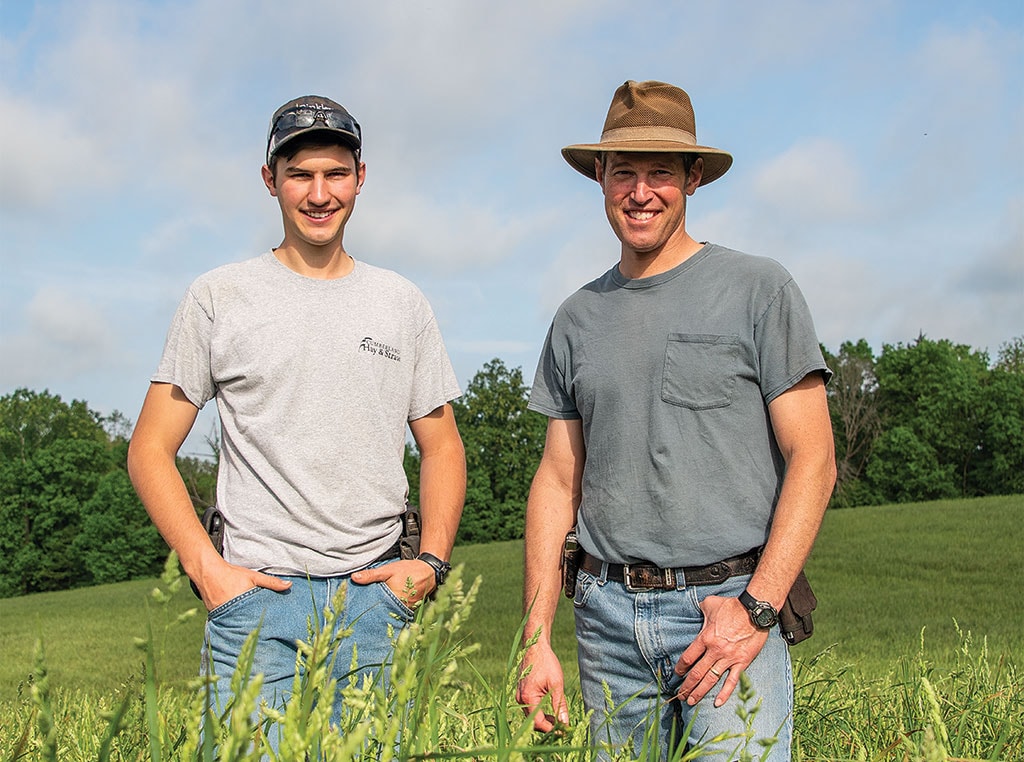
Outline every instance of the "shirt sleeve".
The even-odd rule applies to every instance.
[[[755,325],[755,342],[757,347],[761,390],[766,403],[771,402],[812,372],[821,372],[827,384],[832,375],[823,358],[808,305],[795,281],[790,277],[779,290]]]
[[[213,325],[211,310],[200,303],[193,285],[187,292],[179,305],[169,328],[162,356],[157,369],[151,378],[153,382],[173,384],[181,388],[186,397],[198,408],[202,408],[216,393],[216,388],[212,375],[210,350]]]

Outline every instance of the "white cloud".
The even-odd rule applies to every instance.
[[[24,311],[22,332],[0,334],[0,355],[5,359],[0,372],[0,386],[30,386],[41,383],[45,385],[52,380],[64,380],[76,374],[93,370],[109,364],[114,353],[116,332],[101,310],[66,290],[54,287],[45,287],[34,295]]]
[[[864,182],[861,168],[845,146],[834,141],[821,138],[815,138],[796,145],[758,169],[752,181],[753,202],[762,208],[763,213],[789,220],[799,225],[811,223],[828,224],[853,220],[863,215]]]
[[[6,182],[0,183],[0,203],[5,215],[16,216],[28,213],[63,215],[68,213],[68,194],[75,194],[86,188],[97,190],[111,187],[115,175],[103,158],[104,152],[91,134],[80,129],[74,118],[59,106],[41,99],[0,91],[0,145],[4,146],[3,161]]]

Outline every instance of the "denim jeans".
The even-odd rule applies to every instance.
[[[757,739],[778,737],[766,760],[789,760],[792,731],[792,673],[788,647],[776,627],[761,652],[745,672],[757,694],[747,707],[761,703],[752,721],[753,738],[748,741],[738,735],[747,732],[746,722],[737,715],[739,685],[722,708],[712,705],[722,681],[692,708],[674,697],[682,682],[673,669],[683,651],[697,636],[704,621],[699,602],[709,596],[739,596],[750,576],[736,576],[716,585],[680,586],[673,590],[630,592],[622,583],[606,580],[606,564],[599,578],[580,570],[574,602],[580,678],[585,710],[592,711],[590,729],[592,745],[610,744],[613,753],[631,749],[633,755],[640,756],[646,737],[649,751],[659,749],[662,760],[673,752],[672,744],[687,743],[691,748],[725,731],[735,737],[706,746],[709,760],[735,759],[747,741],[747,751],[759,760],[765,752]],[[689,738],[679,738],[692,719]],[[605,694],[605,685],[610,693],[610,707]],[[606,749],[598,758],[610,758]]]
[[[351,583],[347,575],[328,578],[281,577],[292,581],[292,586],[282,593],[263,588],[253,588],[208,612],[202,662],[204,674],[219,676],[213,688],[215,709],[221,712],[231,695],[230,683],[243,643],[253,630],[260,628],[252,671],[253,675],[261,673],[264,677],[260,696],[275,708],[282,709],[290,696],[296,671],[297,641],[311,641],[311,632],[323,628],[323,610],[330,605],[341,584],[347,584],[345,610],[337,617],[336,628],[352,627],[353,633],[341,641],[331,677],[338,679],[339,688],[346,685],[351,666],[353,647],[357,648],[358,680],[383,668],[383,677],[387,680],[392,652],[392,640],[389,636],[389,625],[396,635],[415,615],[383,582],[361,585]],[[340,720],[341,702],[335,701],[331,723],[337,726]]]

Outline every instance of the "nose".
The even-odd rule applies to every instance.
[[[631,199],[636,203],[641,204],[645,203],[651,198],[652,194],[651,189],[644,179],[638,177],[630,194]]]
[[[308,199],[311,204],[318,205],[322,205],[328,203],[330,198],[330,194],[328,190],[328,184],[326,179],[323,175],[315,174],[309,187]]]

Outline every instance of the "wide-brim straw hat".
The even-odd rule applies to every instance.
[[[562,149],[562,155],[573,168],[591,179],[596,180],[595,157],[604,152],[662,152],[694,154],[703,158],[703,173],[700,185],[705,185],[723,176],[732,164],[732,155],[725,151],[697,144],[694,112],[688,95],[684,90],[666,83],[655,81],[638,82],[629,80],[617,89],[612,99],[599,143],[570,145]]]

